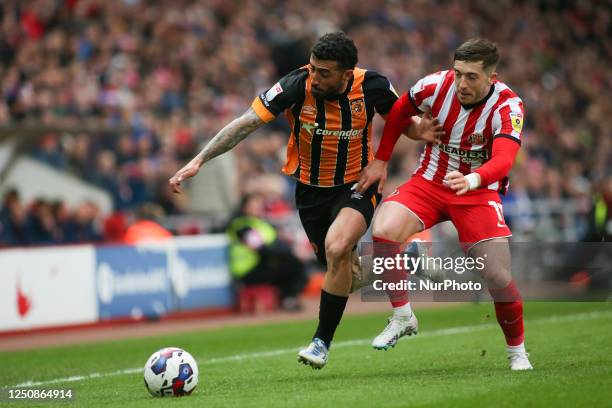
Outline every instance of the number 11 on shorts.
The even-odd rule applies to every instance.
[[[488,201],[488,204],[492,206],[495,209],[498,219],[497,227],[506,227],[505,222],[503,214],[503,209],[502,204],[495,201]]]

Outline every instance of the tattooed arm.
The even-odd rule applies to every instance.
[[[251,107],[243,115],[235,119],[227,125],[204,147],[200,153],[174,175],[169,181],[170,186],[173,192],[177,193],[181,193],[181,182],[197,174],[201,166],[210,160],[230,150],[254,131],[265,123],[255,112]]]

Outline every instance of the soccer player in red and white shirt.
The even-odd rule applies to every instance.
[[[512,235],[504,220],[499,193],[504,193],[508,185],[508,175],[520,146],[524,111],[521,99],[505,84],[497,80],[496,66],[499,58],[496,44],[484,39],[470,39],[455,51],[453,69],[436,73],[423,78],[394,104],[386,121],[383,136],[374,161],[364,169],[357,190],[362,192],[378,180],[381,189],[387,174],[387,163],[397,140],[402,131],[412,124],[411,116],[422,113],[436,117],[445,131],[439,142],[427,144],[418,168],[411,179],[386,199],[379,209],[373,222],[374,256],[392,256],[411,235],[445,220],[451,220],[457,229],[460,241],[465,251],[475,258],[486,254],[482,275],[494,300],[497,319],[505,335],[511,370],[532,369],[524,345],[523,310],[522,301],[511,274],[508,238]],[[394,346],[399,338],[416,332],[418,323],[409,303],[406,291],[388,291],[395,312],[386,328],[373,342],[374,348],[383,349]]]

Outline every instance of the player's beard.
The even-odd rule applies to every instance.
[[[340,93],[340,89],[342,85],[341,83],[335,87],[331,87],[325,91],[322,91],[311,88],[311,93],[315,99],[320,100],[329,98],[337,95]]]

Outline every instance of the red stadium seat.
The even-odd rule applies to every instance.
[[[276,311],[279,307],[279,293],[278,289],[270,285],[261,284],[263,285],[251,285],[241,287],[238,291],[238,309],[240,313],[249,313],[256,314]]]

